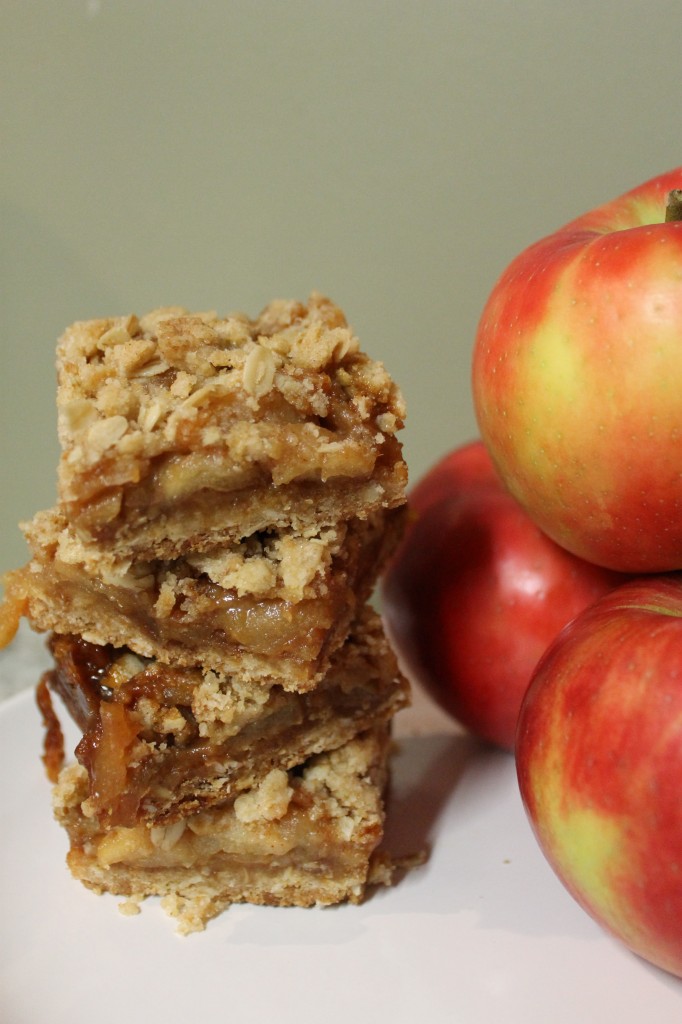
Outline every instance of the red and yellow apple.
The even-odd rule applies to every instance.
[[[448,453],[426,473],[408,495],[412,518],[404,540],[381,581],[382,612],[388,635],[408,677],[426,690],[442,708],[474,734],[505,749],[512,750],[519,707],[536,662],[564,625],[588,605],[626,578],[589,564],[566,552],[544,535],[502,486],[483,445],[477,441]]]
[[[646,960],[682,977],[682,575],[635,578],[600,599],[569,624],[542,658],[523,701],[519,719],[516,754],[520,791],[530,820],[542,850],[567,889],[598,922]]]
[[[587,560],[625,572],[655,572],[682,569],[682,225],[676,205],[666,221],[667,196],[682,186],[682,167],[658,177],[571,222],[523,251],[502,274],[483,309],[474,346],[472,379],[475,408],[481,435],[505,484],[537,524],[558,543]]]

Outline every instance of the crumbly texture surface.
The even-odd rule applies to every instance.
[[[273,769],[256,788],[244,793],[231,802],[169,825],[102,828],[88,810],[87,775],[79,764],[64,767],[53,792],[55,816],[68,832],[70,847],[67,860],[73,876],[95,891],[126,896],[129,910],[147,896],[161,896],[163,909],[176,918],[182,933],[201,930],[207,922],[235,902],[302,907],[361,901],[373,877],[372,862],[383,835],[384,812],[383,795],[387,776],[388,728],[373,729],[336,750],[315,756],[293,772]]]
[[[75,754],[87,771],[90,813],[102,823],[131,826],[139,821],[172,822],[227,799],[242,790],[253,787],[274,768],[288,770],[316,753],[337,748],[372,726],[387,720],[408,703],[408,687],[386,640],[378,614],[366,606],[354,624],[346,643],[338,650],[324,679],[307,693],[286,692],[281,686],[262,682],[248,683],[207,670],[171,668],[122,650],[88,644],[76,637],[52,636],[51,645],[56,667],[41,683],[41,707],[49,703],[45,688],[58,695],[83,733]],[[46,753],[59,740],[47,730]]]
[[[270,528],[323,526],[402,503],[407,475],[396,433],[402,426],[405,403],[382,363],[367,358],[339,308],[323,296],[312,295],[307,303],[274,301],[254,319],[166,308],[148,314],[79,322],[69,328],[58,342],[58,428],[62,452],[59,468],[59,496],[67,516],[83,541],[120,559],[173,558],[187,550],[202,550]]]
[[[157,895],[185,932],[196,930],[233,902],[307,907],[362,899],[368,885],[391,880],[391,860],[381,853],[390,720],[410,697],[377,615],[367,603],[379,573],[401,537],[407,476],[398,434],[403,425],[404,399],[383,365],[365,355],[339,307],[315,293],[306,303],[273,301],[255,318],[169,307],[146,314],[77,322],[57,342],[59,461],[57,507],[36,515],[24,528],[33,556],[29,565],[6,576],[6,598],[0,610],[0,647],[9,641],[22,615],[48,638],[54,663],[38,683],[36,697],[45,728],[43,763],[54,788],[54,813],[69,835],[69,868],[88,888],[125,896],[124,913],[135,913],[142,898]],[[57,696],[82,732],[73,763],[65,765],[64,734],[53,696]]]
[[[275,681],[292,690],[312,688],[326,672],[331,655],[341,645],[357,612],[371,593],[375,580],[402,533],[404,507],[304,534],[287,531],[261,534],[224,547],[167,562],[153,561],[100,569],[101,576],[83,561],[83,548],[58,509],[37,514],[26,531],[35,555],[26,567],[6,575],[4,616],[16,621],[24,614],[36,630],[78,635],[90,643],[130,648],[136,654],[174,665],[197,665],[246,680]]]

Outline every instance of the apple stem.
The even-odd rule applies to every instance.
[[[669,222],[682,220],[682,189],[676,189],[670,191],[667,198],[665,221]]]

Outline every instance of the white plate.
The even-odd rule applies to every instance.
[[[49,790],[39,759],[41,728],[31,694],[21,694],[0,706],[0,1018],[6,1024],[147,1024],[151,1021],[309,1024],[403,1024],[484,1024],[673,1021],[682,1014],[682,983],[649,966],[600,932],[556,881],[533,840],[518,797],[512,759],[453,734],[411,736],[401,739],[395,766],[390,833],[403,850],[430,844],[431,860],[391,890],[382,890],[364,905],[315,910],[233,907],[201,933],[180,939],[156,902],[148,901],[136,918],[120,915],[115,898],[95,896],[70,878],[64,864],[65,838],[51,818]]]

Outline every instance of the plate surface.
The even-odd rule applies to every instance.
[[[280,1024],[368,1024],[374,1022],[441,1024],[540,1024],[598,1020],[632,1022],[679,1019],[682,1008],[682,983],[633,956],[601,932],[562,889],[542,857],[529,830],[517,792],[512,759],[450,731],[433,734],[418,708],[405,714],[394,765],[389,832],[392,849],[404,852],[428,845],[431,859],[391,890],[381,890],[363,905],[317,910],[277,909],[235,906],[200,933],[182,939],[154,901],[147,901],[140,915],[128,919],[118,912],[116,898],[95,896],[71,879],[64,864],[66,840],[51,817],[49,788],[40,764],[41,727],[31,694],[24,692],[0,703],[0,770],[4,781],[0,803],[0,1019],[8,1024],[79,1024],[84,1021],[169,1024],[276,1021]],[[10,663],[3,658],[2,677]]]

